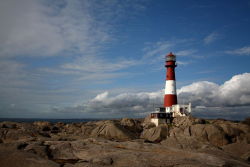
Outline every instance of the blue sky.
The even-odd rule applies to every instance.
[[[147,115],[156,106],[162,104],[165,79],[164,56],[171,51],[177,55],[177,64],[176,73],[179,102],[192,102],[194,115],[199,116],[213,118],[221,117],[231,119],[243,119],[250,115],[250,85],[250,40],[249,36],[250,22],[250,0],[228,0],[210,1],[180,0],[173,1],[163,0],[56,0],[52,1],[46,0],[1,0],[0,5],[0,20],[1,24],[0,37],[0,117],[77,118],[91,117],[98,118],[123,117],[141,117]]]

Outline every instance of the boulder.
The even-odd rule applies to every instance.
[[[151,122],[151,116],[149,115],[146,117],[145,118],[141,125],[142,125],[143,129],[149,129],[157,126],[155,124]]]
[[[227,135],[227,139],[231,142],[229,143],[234,143],[238,141],[236,140],[238,140],[240,136],[244,135],[244,132],[238,128],[234,127],[230,124],[229,123],[225,123],[223,124],[219,124],[219,125],[223,130],[226,134]]]
[[[141,135],[141,138],[145,139],[146,141],[155,142],[159,142],[167,138],[169,132],[168,130],[168,126],[166,125],[162,125],[148,129],[144,129]]]
[[[81,125],[79,125],[75,123],[70,123],[72,124],[66,124],[64,128],[64,131],[68,134],[72,134],[77,135],[81,134]]]
[[[65,160],[77,160],[79,159],[75,156],[73,147],[72,147],[70,142],[66,141],[52,141],[48,142],[43,143],[48,146],[48,150],[50,154],[50,158],[56,161]]]
[[[133,127],[134,127],[138,124],[137,123],[134,119],[127,118],[123,118],[120,123],[121,123],[122,126]]]
[[[142,132],[143,128],[140,121],[135,119],[125,118],[123,118],[120,122],[121,126],[123,126],[126,130],[127,128],[130,132],[134,133],[134,136],[135,134],[137,138],[139,137],[141,132]]]
[[[81,127],[81,135],[84,137],[88,137],[92,134],[91,133],[93,130],[94,128],[95,130],[96,126],[95,124],[83,124]]]
[[[240,157],[245,160],[250,161],[250,144],[246,143],[231,143],[233,144],[229,144],[222,147],[222,148],[224,151],[229,153],[236,157]]]
[[[228,121],[224,121],[223,123],[216,123],[216,125],[220,126],[224,131],[227,135],[228,137],[231,141],[231,143],[238,142],[245,142],[250,143],[250,126],[247,125],[242,123],[236,123]]]
[[[181,117],[183,116],[177,116],[179,117],[175,117],[173,120],[173,125],[177,127],[185,127],[190,126],[196,124],[205,124],[205,120],[197,118],[191,116],[187,116]]]
[[[42,145],[42,143],[37,143],[37,142],[35,143],[27,144],[27,146],[23,149],[24,151],[36,154],[43,158],[47,159],[49,158],[48,156],[50,153],[49,154],[47,146]]]
[[[170,129],[170,131],[169,135],[167,139],[162,141],[161,143],[164,145],[171,147],[177,148],[180,149],[185,149],[190,150],[204,148],[208,147],[209,143],[206,141],[202,141],[198,140],[195,136],[191,136],[190,131],[190,127],[187,127],[186,129],[174,127],[175,128]]]
[[[0,129],[0,137],[4,143],[7,143],[21,141],[27,141],[34,140],[34,136],[35,137],[39,134],[35,131],[24,130],[18,129]]]
[[[91,132],[91,136],[94,137],[103,137],[108,139],[123,140],[129,140],[134,138],[133,134],[128,130],[126,129],[122,126],[114,121],[105,121],[100,124]]]
[[[222,146],[230,143],[230,139],[227,134],[223,131],[223,128],[217,125],[209,124],[195,124],[193,125],[185,127],[183,125],[180,129],[180,127],[175,127],[171,129],[170,130],[169,136],[175,138],[176,138],[177,144],[185,138],[188,140],[190,140],[190,142],[194,143],[196,142],[192,142],[194,139],[205,143],[209,142],[211,144],[215,146]],[[180,144],[186,144],[181,142]],[[177,140],[178,138],[179,140],[179,141]],[[195,145],[194,148],[196,147]]]
[[[222,146],[230,143],[230,142],[222,128],[218,126],[210,124],[195,124],[197,125],[193,125],[188,129],[189,135],[195,137],[199,140],[203,141],[207,141],[216,146]]]

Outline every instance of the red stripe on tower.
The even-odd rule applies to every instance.
[[[171,52],[164,58],[166,58],[165,63],[166,63],[165,66],[167,71],[166,74],[165,94],[164,99],[164,107],[171,107],[173,105],[177,104],[176,86],[175,77],[175,67],[177,66],[176,63],[176,56]]]

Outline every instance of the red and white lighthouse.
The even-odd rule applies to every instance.
[[[165,92],[164,101],[164,107],[166,108],[166,112],[170,112],[169,108],[173,106],[171,105],[176,105],[177,103],[176,87],[175,74],[176,61],[176,56],[170,52],[165,58],[166,76]]]
[[[161,124],[170,123],[172,122],[173,118],[177,117],[178,116],[185,116],[190,115],[191,111],[191,103],[187,104],[177,104],[176,84],[175,78],[175,74],[176,60],[176,56],[171,52],[165,57],[166,77],[165,89],[164,102],[164,106],[162,107],[156,107],[154,112],[151,113],[151,122],[155,124],[157,126]]]

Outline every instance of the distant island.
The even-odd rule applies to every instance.
[[[176,117],[171,124],[164,124],[157,127],[151,123],[149,117],[142,119],[135,119],[127,118],[111,120],[105,120],[71,123],[42,121],[28,122],[16,122],[4,121],[0,122],[0,166],[4,167],[98,167],[102,166],[113,167],[205,167],[218,166],[223,167],[230,166],[245,167],[250,166],[250,118],[237,122],[220,119],[208,120],[188,116],[186,117]]]

